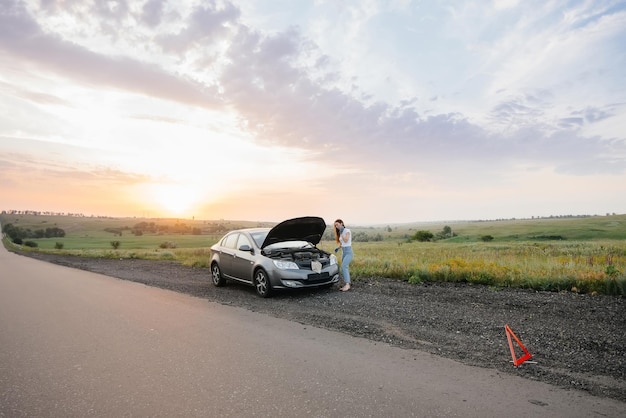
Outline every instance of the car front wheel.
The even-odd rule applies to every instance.
[[[226,281],[222,274],[218,264],[216,262],[212,265],[211,269],[212,279],[213,284],[218,287],[224,286]]]
[[[254,279],[254,284],[257,294],[262,297],[265,298],[269,297],[271,293],[271,287],[267,273],[264,270],[260,269],[255,272]]]

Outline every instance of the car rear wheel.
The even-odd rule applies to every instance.
[[[253,282],[257,293],[260,297],[266,298],[270,296],[271,292],[271,287],[267,273],[264,270],[260,269],[255,272],[255,273]]]
[[[215,286],[220,287],[225,285],[226,281],[226,280],[222,275],[221,271],[217,262],[214,262],[211,267],[212,281]]]

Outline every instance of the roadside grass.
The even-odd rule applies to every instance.
[[[467,243],[429,242],[425,243],[413,242],[408,243],[390,242],[362,243],[355,247],[355,257],[351,265],[351,273],[356,277],[377,277],[404,280],[410,283],[439,282],[469,283],[500,287],[511,287],[550,291],[566,290],[582,293],[592,293],[626,295],[626,241],[607,241],[534,243],[530,242],[488,243]]]
[[[404,280],[410,283],[435,282],[469,283],[498,287],[512,287],[548,291],[567,291],[626,296],[626,214],[602,217],[429,224],[429,228],[419,225],[352,228],[354,232],[360,231],[370,234],[383,234],[383,241],[365,242],[354,242],[355,258],[351,265],[351,272],[356,281],[361,277]],[[208,268],[211,247],[223,234],[184,235],[180,234],[144,234],[138,237],[128,231],[115,235],[103,230],[133,225],[144,220],[131,218],[89,218],[1,215],[3,224],[17,220],[22,227],[43,228],[56,225],[66,231],[66,237],[34,239],[39,248],[18,247],[19,251],[35,251],[91,257],[171,260],[187,266]],[[434,242],[417,242],[407,240],[416,230],[428,229],[435,233],[446,225],[450,225],[456,237]],[[231,229],[260,225],[255,222],[221,221]],[[335,245],[332,241],[322,241],[318,247],[331,252]],[[208,221],[185,221],[194,227],[207,228]],[[481,237],[488,234],[494,237],[493,242],[482,242]],[[17,248],[5,238],[4,246]],[[119,241],[119,248],[113,249],[111,241]],[[159,222],[180,222],[172,219]],[[55,248],[61,242],[62,248]]]
[[[129,233],[121,236],[114,236],[108,232],[104,234],[92,234],[88,236],[73,236],[69,235],[62,238],[42,238],[33,240],[38,243],[39,250],[55,250],[56,242],[62,242],[64,250],[69,251],[98,250],[112,249],[111,241],[120,241],[119,251],[132,250],[145,250],[158,249],[162,245],[169,244],[181,249],[209,247],[215,243],[222,235],[197,235],[163,234],[158,235],[146,234],[139,236],[135,236]]]

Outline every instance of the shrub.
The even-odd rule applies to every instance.
[[[430,277],[428,271],[424,270],[417,270],[410,274],[408,278],[408,282],[412,284],[417,284],[429,281]]]
[[[484,242],[488,242],[493,241],[494,237],[490,235],[485,235],[481,237],[481,240]]]
[[[121,243],[120,241],[111,241],[110,244],[114,249],[118,249],[120,247]]]
[[[616,277],[620,275],[621,273],[621,271],[616,268],[614,264],[610,264],[606,266],[605,270],[605,274],[610,277]]]
[[[430,231],[422,230],[420,230],[415,233],[412,238],[420,242],[426,242],[431,240],[434,236]]]
[[[55,249],[59,250],[62,249],[63,249],[64,245],[62,242],[56,242],[55,245]]]
[[[65,231],[62,229],[56,227],[52,228],[40,229],[33,231],[28,228],[22,228],[9,223],[2,227],[2,231],[8,236],[15,242],[16,238],[22,239],[31,238],[40,238],[63,237],[65,236]]]
[[[441,240],[448,239],[454,237],[455,237],[459,234],[454,233],[451,228],[450,226],[445,226],[440,232],[435,235],[435,239],[437,240]]]
[[[159,244],[159,248],[164,249],[172,249],[177,248],[177,247],[176,243],[170,241],[166,241]]]
[[[356,242],[368,242],[373,241],[375,242],[384,240],[384,237],[379,233],[375,235],[371,236],[365,232],[361,231],[353,233],[353,241]],[[334,240],[334,236],[333,235],[332,240]]]
[[[36,242],[28,240],[29,241],[25,241],[24,244],[25,246],[33,248],[37,248],[38,246],[38,244]]]
[[[362,231],[358,231],[360,232],[355,232],[353,233],[352,238],[353,242],[368,242],[371,240],[370,239],[367,233]]]

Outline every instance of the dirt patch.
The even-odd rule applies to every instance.
[[[438,284],[413,285],[390,279],[358,279],[350,292],[339,292],[336,287],[328,289],[281,292],[268,300],[256,296],[253,288],[233,283],[221,288],[212,286],[209,270],[186,267],[174,262],[127,259],[101,259],[33,253],[23,254],[42,260],[188,294],[219,303],[231,305],[392,345],[429,352],[468,364],[541,381],[561,387],[582,390],[597,396],[608,397],[626,402],[626,298],[600,295],[582,295],[568,292],[556,293],[468,285]],[[509,325],[534,357],[530,361],[514,368],[504,328],[505,324]]]

